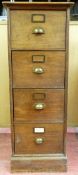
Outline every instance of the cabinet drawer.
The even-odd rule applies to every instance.
[[[48,153],[49,154],[54,153],[52,154],[57,153],[63,153],[63,125],[61,124],[32,124],[34,125],[30,124],[18,124],[16,125],[15,126],[15,154],[44,154]],[[34,130],[36,128],[38,128],[38,130],[43,128],[44,129],[44,133],[35,133]]]
[[[58,51],[13,51],[12,54],[12,60],[13,78],[13,88],[18,87],[35,88],[64,88],[64,84],[65,62],[65,52],[61,51],[62,52]]]
[[[14,92],[14,120],[17,121],[24,121],[33,123],[36,122],[55,122],[63,122],[64,120],[64,90],[60,90],[42,89],[15,89]]]
[[[65,49],[65,35],[66,17],[66,11],[40,11],[36,10],[32,11],[32,9],[30,12],[22,9],[20,14],[20,10],[11,10],[11,44],[11,48],[20,49],[30,49],[34,50],[40,49],[38,50],[55,49]],[[39,34],[39,29],[42,32],[40,33]]]

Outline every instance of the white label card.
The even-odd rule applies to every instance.
[[[44,133],[44,128],[34,128],[34,133]]]

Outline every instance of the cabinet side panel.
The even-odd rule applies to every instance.
[[[67,126],[67,111],[68,97],[68,70],[69,56],[69,24],[70,14],[70,10],[68,7],[67,11],[66,16],[67,21],[66,19],[66,42],[65,40],[66,44],[66,56],[65,69],[65,119],[64,132],[64,152],[66,155],[66,140]]]
[[[10,20],[10,9],[7,9],[7,13],[8,23],[8,56],[9,70],[9,85],[10,99],[10,112],[11,126],[11,138],[12,150],[12,154],[14,154],[14,132],[13,119],[13,99],[12,86],[12,69],[11,56],[11,48],[10,37],[11,33]]]

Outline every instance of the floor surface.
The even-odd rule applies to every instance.
[[[13,175],[11,174],[16,175],[32,175],[30,174],[35,175],[50,175],[48,174],[57,175],[78,175],[78,134],[71,133],[73,134],[67,134],[67,148],[68,164],[68,169],[66,173],[44,173],[46,172],[42,173],[11,173],[10,167],[10,163],[11,149],[11,143],[10,134],[0,134],[0,175]]]

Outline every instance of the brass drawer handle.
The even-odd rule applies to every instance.
[[[35,141],[37,144],[42,144],[44,141],[44,139],[42,138],[36,138]]]
[[[41,67],[35,67],[37,68],[33,68],[33,72],[37,74],[43,74],[44,73],[44,69]]]
[[[46,105],[43,103],[36,103],[35,102],[34,107],[36,110],[40,110],[44,109]]]
[[[45,33],[43,28],[42,28],[38,27],[40,28],[36,28],[31,32],[34,34],[44,34]]]

